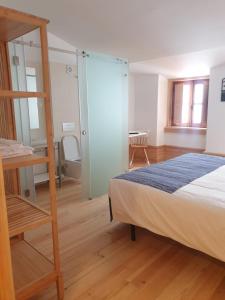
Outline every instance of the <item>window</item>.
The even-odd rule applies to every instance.
[[[30,129],[39,129],[40,126],[39,121],[38,101],[38,99],[36,98],[29,98],[28,105],[29,113],[30,125]],[[32,92],[36,92],[37,90],[37,81],[36,70],[35,68],[27,67],[26,68],[26,77],[27,87],[27,91]]]
[[[174,81],[173,86],[171,118],[171,126],[188,127],[206,128],[207,124],[207,115],[208,97],[208,93],[209,79],[198,79],[200,80],[180,81]]]

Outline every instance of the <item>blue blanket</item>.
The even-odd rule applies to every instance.
[[[170,160],[150,166],[138,169],[134,171],[129,172],[116,177],[118,179],[122,179],[153,187],[168,193],[172,193],[184,186],[190,183],[194,180],[203,176],[211,172],[224,165],[225,165],[225,158],[221,157],[202,154],[198,154],[190,153],[191,154],[186,154]]]

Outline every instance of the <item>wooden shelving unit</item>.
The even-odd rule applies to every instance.
[[[12,262],[14,277],[14,282],[16,297],[16,299],[25,299],[32,297],[34,289],[36,293],[39,292],[57,279],[57,273],[54,268],[54,264],[34,248],[30,244],[25,241],[21,241],[16,243],[12,247]],[[21,273],[21,269],[24,271]]]
[[[44,157],[33,155],[21,156],[0,160],[0,300],[29,299],[50,285],[55,282],[57,286],[57,299],[62,300],[64,293],[63,282],[60,267],[60,263],[58,239],[55,175],[54,150],[52,125],[50,84],[48,56],[47,31],[46,28],[48,22],[47,20],[0,6],[0,105],[0,109],[6,109],[6,115],[3,120],[10,120],[10,124],[5,124],[5,126],[15,127],[13,113],[13,109],[7,109],[6,102],[12,105],[13,98],[31,98],[35,97],[44,99],[46,127],[46,131],[48,154]],[[37,28],[40,29],[41,48],[42,60],[43,92],[36,92],[16,91],[12,90],[9,68],[9,60],[7,48],[7,43]],[[44,163],[48,163],[50,199],[50,213],[42,209],[18,195],[11,195],[5,196],[5,184],[3,175],[3,171],[14,170],[21,168]],[[31,230],[48,223],[51,225],[52,231],[53,255],[53,262],[48,259],[30,244],[24,240],[24,232]],[[11,138],[15,137],[15,129],[9,130],[5,128],[3,138]],[[4,122],[0,120],[0,130],[4,126]],[[18,176],[18,171],[13,174]],[[15,239],[11,240],[12,237],[16,237]]]
[[[37,164],[43,164],[48,162],[50,158],[43,156],[32,155],[28,155],[26,156],[15,157],[11,158],[3,159],[3,166],[4,170],[8,170],[18,168],[26,167],[31,166]]]
[[[9,236],[12,237],[20,234],[44,224],[49,223],[52,221],[51,215],[46,211],[31,203],[31,202],[24,199],[18,195],[11,195],[6,197],[7,210],[8,214]]]

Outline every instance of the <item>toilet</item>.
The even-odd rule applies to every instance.
[[[62,137],[62,145],[64,157],[64,175],[76,179],[80,179],[81,175],[81,162],[80,149],[79,142],[78,138],[74,135],[70,135]]]

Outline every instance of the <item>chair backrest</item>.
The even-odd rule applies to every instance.
[[[80,147],[78,138],[74,135],[69,135],[67,136],[63,136],[62,139],[62,143],[64,158],[65,160],[72,161],[80,160]]]
[[[131,137],[130,140],[130,144],[133,145],[143,146],[143,147],[148,145],[148,135],[147,133],[144,135],[137,136],[135,137]]]

